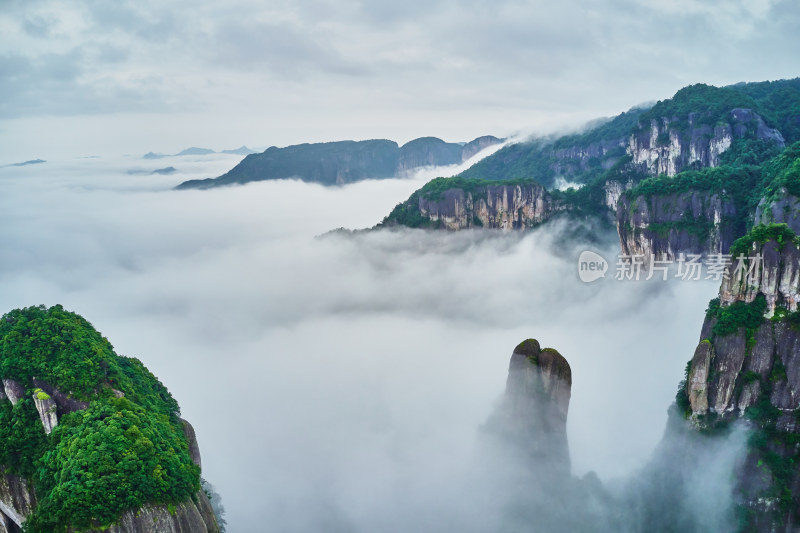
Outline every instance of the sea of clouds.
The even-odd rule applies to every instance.
[[[453,233],[403,230],[324,234],[333,228],[370,228],[432,176],[452,174],[457,168],[424,169],[413,175],[330,188],[287,179],[205,191],[172,191],[181,180],[221,175],[238,161],[237,156],[215,155],[146,161],[134,156],[71,159],[0,170],[0,310],[57,302],[84,316],[111,341],[119,354],[137,356],[166,384],[197,431],[203,458],[203,474],[222,493],[230,531],[331,531],[489,531],[498,503],[474,468],[476,436],[504,389],[509,356],[517,343],[531,336],[561,352],[571,364],[574,380],[568,427],[574,474],[596,471],[604,481],[622,478],[642,467],[662,437],[668,408],[698,339],[706,305],[717,289],[717,282],[619,282],[612,279],[617,245],[613,232],[590,244],[576,240],[563,222],[523,234],[477,231]],[[589,247],[612,263],[607,277],[586,285],[577,278],[578,252]],[[171,165],[178,169],[173,175],[150,175],[146,172]]]

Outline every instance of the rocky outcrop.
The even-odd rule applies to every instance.
[[[449,143],[434,137],[425,137],[413,140],[400,147],[396,142],[383,139],[359,141],[344,141],[296,145],[283,148],[271,147],[262,153],[248,155],[235,167],[220,177],[201,180],[190,180],[179,185],[177,189],[206,188],[258,181],[281,179],[296,179],[328,185],[339,185],[367,179],[382,179],[394,177],[399,173],[422,167],[459,164],[473,156],[480,150],[503,141],[491,136],[482,136],[468,143]]]
[[[632,197],[622,194],[617,205],[617,224],[622,254],[628,255],[644,255],[646,259],[653,258],[674,260],[680,253],[705,254],[727,253],[730,246],[743,230],[736,223],[736,207],[733,201],[713,192],[703,191],[689,191],[680,193],[647,197],[643,195]]]
[[[48,436],[58,424],[57,406],[55,401],[45,392],[42,389],[38,388],[33,391],[32,397],[37,410],[45,432]]]
[[[619,201],[625,192],[633,188],[636,183],[633,179],[628,179],[624,181],[614,180],[606,180],[603,185],[604,199],[604,205],[611,210],[616,213]]]
[[[800,233],[800,199],[793,195],[789,194],[785,188],[781,188],[774,197],[764,198],[760,200],[756,209],[754,225],[777,223],[785,223],[796,233]]]
[[[65,394],[49,384],[45,381],[34,377],[32,381],[33,386],[40,389],[55,401],[57,408],[57,414],[60,416],[76,411],[82,410],[89,407],[89,403],[84,401],[80,401]]]
[[[720,300],[723,305],[729,305],[737,301],[751,303],[760,295],[764,296],[767,306],[766,316],[772,317],[778,307],[792,312],[797,311],[800,300],[800,251],[795,241],[788,239],[782,243],[772,240],[763,243],[753,242],[745,252],[738,255],[753,259],[742,264],[742,268],[736,269],[740,261],[734,260],[729,271],[729,275],[723,280],[720,290]]]
[[[198,466],[202,468],[202,462],[198,444],[194,428],[187,420],[181,419],[182,428],[188,444],[191,457],[194,463]]]
[[[785,227],[754,228],[743,243],[735,244],[743,254],[762,257],[764,262],[749,274],[732,263],[721,285],[718,307],[711,305],[702,329],[700,342],[688,367],[686,385],[678,394],[678,403],[685,402],[685,414],[693,427],[704,432],[716,432],[735,421],[743,421],[752,433],[744,456],[734,473],[736,498],[742,530],[758,532],[795,531],[799,524],[794,511],[800,507],[800,472],[794,467],[800,459],[800,450],[796,444],[800,437],[800,332],[794,312],[800,299],[800,255],[795,240]]]
[[[18,382],[12,379],[4,379],[2,380],[5,396],[12,404],[12,405],[16,405],[19,400],[23,398],[25,391],[24,387]]]
[[[693,167],[714,167],[719,165],[721,156],[732,144],[734,140],[748,136],[760,140],[767,140],[783,148],[784,140],[779,131],[767,126],[761,116],[749,109],[737,109],[730,110],[727,120],[712,125],[704,121],[707,117],[697,112],[690,112],[687,117],[666,117],[652,118],[630,136],[627,148],[628,154],[632,156],[633,163],[652,175],[664,174],[670,176]]]
[[[8,473],[0,466],[0,517],[5,524],[8,531],[15,531],[15,527],[20,528],[24,522],[25,518],[33,509],[37,503],[35,492],[29,482],[18,476]]]
[[[219,531],[208,497],[201,490],[196,496],[196,501],[185,501],[174,506],[156,505],[146,505],[138,509],[125,512],[120,519],[120,523],[102,531],[109,533],[215,533]]]
[[[566,359],[555,350],[550,348],[541,349],[537,340],[528,339],[517,346],[512,353],[503,401],[496,415],[494,426],[506,439],[522,448],[525,454],[538,464],[569,473],[570,464],[566,428],[572,381],[571,369]]]
[[[117,524],[101,531],[108,533],[218,533],[219,529],[213,509],[206,495],[201,489],[192,500],[173,505],[146,505],[141,508],[124,512]],[[36,492],[33,485],[24,478],[5,472],[0,465],[0,533],[18,533],[27,517],[37,505]],[[34,384],[38,386],[33,390],[32,398],[45,432],[48,436],[57,425],[59,415],[87,408],[89,404],[68,397],[42,380],[33,379]],[[195,464],[201,467],[201,456],[194,429],[188,421],[181,419],[182,428],[188,444],[191,457]],[[15,380],[7,379],[3,381],[3,394],[0,401],[12,401],[15,405],[25,394],[25,387]]]
[[[467,191],[461,188],[446,189],[439,197],[433,198],[420,195],[418,201],[419,214],[430,220],[433,224],[450,230],[457,230],[472,227],[481,227],[506,230],[530,228],[547,220],[564,209],[542,186],[536,184],[516,185],[483,186]]]

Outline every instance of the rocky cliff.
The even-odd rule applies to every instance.
[[[553,217],[564,209],[564,205],[555,199],[541,185],[531,182],[515,182],[494,184],[477,180],[466,180],[458,178],[437,178],[413,194],[407,201],[400,204],[382,222],[383,226],[402,225],[413,227],[428,227],[455,230],[476,227],[507,230],[531,228]]]
[[[104,531],[115,533],[215,533],[220,531],[208,497],[200,488],[200,453],[193,427],[178,416],[177,405],[162,384],[137,360],[116,355],[106,340],[82,318],[57,306],[52,308],[36,307],[12,311],[0,318],[0,375],[3,379],[0,395],[0,532],[18,532],[23,525],[32,533],[55,531]]]
[[[421,167],[460,164],[481,150],[503,141],[493,136],[482,136],[468,143],[449,143],[434,137],[425,137],[413,140],[400,147],[396,142],[388,140],[344,141],[296,145],[283,148],[271,147],[262,153],[248,155],[235,167],[221,177],[199,180],[190,180],[179,185],[177,189],[208,188],[258,181],[280,179],[296,179],[328,185],[339,185],[367,179],[384,179]]]
[[[777,129],[768,127],[761,116],[751,109],[734,108],[721,117],[715,117],[707,112],[690,111],[684,116],[663,116],[650,118],[639,126],[631,135],[626,150],[632,157],[633,163],[642,167],[648,174],[673,176],[682,171],[692,168],[715,167],[719,165],[721,156],[732,144],[735,139],[747,138],[768,141],[780,147],[784,147],[784,139]]]
[[[565,358],[552,348],[542,349],[536,339],[529,339],[519,344],[512,353],[503,401],[494,417],[494,427],[511,441],[521,445],[524,454],[537,463],[561,470],[568,476],[570,465],[566,428],[572,382],[571,368]]]
[[[740,530],[760,532],[795,531],[800,527],[800,471],[796,466],[800,460],[800,322],[796,306],[800,300],[800,255],[797,236],[785,225],[757,226],[733,245],[732,253],[750,259],[730,265],[721,287],[719,299],[711,302],[701,333],[701,340],[687,368],[686,380],[679,391],[676,403],[697,431],[723,433],[734,422],[744,423],[751,430],[745,457],[735,472],[735,489]]]
[[[462,173],[462,177],[498,180],[521,178],[533,179],[551,188],[558,178],[583,184],[598,178],[625,157],[630,157],[636,167],[652,176],[661,174],[672,176],[684,170],[719,166],[724,153],[738,140],[748,140],[783,146],[786,141],[796,142],[798,133],[797,103],[800,99],[800,79],[717,88],[702,84],[685,87],[668,100],[658,102],[651,108],[634,108],[611,119],[588,125],[584,133],[540,138],[509,145]]]
[[[688,191],[679,193],[649,196],[641,195],[621,195],[617,205],[617,225],[622,254],[629,255],[641,254],[648,258],[665,258],[673,260],[680,254],[700,254],[727,253],[730,246],[743,230],[737,223],[737,208],[732,198],[725,198],[719,193],[707,191]]]
[[[536,339],[527,339],[512,351],[504,395],[484,427],[484,436],[490,440],[485,450],[487,462],[499,458],[511,461],[505,465],[511,473],[510,478],[503,478],[498,491],[508,491],[503,504],[503,521],[494,531],[562,531],[581,532],[622,530],[616,503],[592,472],[580,479],[571,475],[566,426],[572,387],[572,371],[566,359],[552,348],[542,348]]]

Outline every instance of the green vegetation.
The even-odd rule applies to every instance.
[[[771,477],[770,486],[759,496],[766,498],[777,500],[779,513],[791,512],[794,506],[792,488],[792,482],[800,462],[800,434],[781,431],[777,428],[777,420],[781,413],[770,401],[773,379],[767,380],[761,379],[761,393],[755,403],[746,409],[745,417],[757,425],[757,430],[752,432],[748,442],[748,447],[758,458],[758,467],[767,471]],[[742,531],[746,531],[752,516],[744,512]],[[772,374],[777,373],[773,367]]]
[[[650,120],[673,119],[669,125],[676,128],[680,131],[685,131],[689,126],[689,113],[696,113],[696,124],[715,126],[718,122],[730,122],[730,109],[741,108],[757,109],[757,105],[754,99],[745,94],[726,88],[721,88],[703,84],[695,84],[681,89],[670,99],[658,102],[649,110],[642,114],[640,118],[642,124],[649,124]]]
[[[634,188],[626,192],[627,198],[632,199],[642,196],[649,202],[652,198],[695,192],[703,192],[718,195],[721,200],[734,202],[735,215],[723,219],[720,224],[732,226],[737,234],[746,232],[750,213],[753,212],[760,196],[758,186],[761,180],[761,174],[758,167],[746,166],[739,167],[722,166],[682,172],[673,177],[660,176],[644,179]],[[665,229],[683,229],[701,238],[701,242],[708,237],[714,228],[713,221],[705,217],[694,219],[686,212],[682,221],[662,223]],[[659,222],[650,225],[651,231],[657,231]]]
[[[691,405],[688,393],[688,387],[689,377],[692,366],[692,362],[690,359],[685,365],[684,379],[679,384],[675,399],[678,410],[685,418],[689,418],[692,413]]]
[[[715,336],[724,336],[737,333],[741,328],[745,328],[748,338],[752,336],[757,328],[763,323],[767,305],[764,295],[759,293],[753,301],[749,303],[738,301],[728,306],[722,307],[718,298],[712,299],[706,311],[706,317],[718,319],[712,331]]]
[[[735,167],[759,166],[770,159],[777,156],[781,153],[780,147],[773,142],[761,139],[745,138],[738,138],[733,140],[730,147],[720,155],[720,167],[726,166]]]
[[[736,240],[731,246],[730,253],[733,258],[737,258],[741,255],[748,258],[753,252],[753,244],[762,245],[769,241],[775,241],[782,247],[789,242],[793,242],[796,246],[800,246],[800,240],[796,234],[789,228],[787,224],[782,223],[778,224],[760,225],[753,228],[745,235]]]
[[[45,494],[32,518],[31,531],[65,531],[68,524],[80,528],[103,526],[113,523],[124,510],[136,508],[147,502],[174,503],[191,498],[199,489],[199,469],[191,460],[185,438],[180,430],[171,424],[168,416],[148,411],[125,398],[117,398],[104,402],[95,402],[87,409],[66,415],[55,429],[47,452],[41,457],[36,478],[37,493]]]
[[[37,411],[32,400],[27,398],[22,398],[16,405],[12,406],[11,402],[6,400],[0,401],[0,463],[7,468],[9,472],[17,474],[30,479],[36,472],[35,460],[41,456],[48,446],[48,442]]]
[[[642,109],[632,109],[609,120],[600,121],[590,126],[586,131],[581,133],[509,145],[461,173],[461,177],[486,179],[492,181],[515,179],[532,179],[549,188],[553,186],[556,176],[561,175],[579,183],[588,183],[604,174],[607,167],[625,157],[625,143],[638,122]],[[569,156],[571,151],[580,152],[595,152],[596,157],[586,159]]]
[[[800,77],[795,79],[749,83],[742,83],[730,86],[728,88],[752,98],[756,103],[758,112],[765,120],[770,125],[778,128],[782,133],[787,144],[800,141],[800,89]]]
[[[800,141],[789,146],[782,152],[778,155],[764,164],[763,169],[763,182],[764,191],[763,195],[769,200],[773,200],[776,196],[781,188],[785,188],[789,194],[800,197]]]
[[[43,390],[30,386],[34,376],[74,398],[91,402],[89,408],[60,416],[59,425],[46,437],[32,400],[25,398],[12,407],[9,401],[0,401],[0,464],[33,482],[39,499],[38,505],[25,524],[25,532],[51,532],[93,528],[102,529],[115,522],[124,511],[149,503],[159,504],[177,503],[193,497],[199,490],[199,468],[193,463],[179,417],[179,406],[163,385],[136,359],[117,356],[109,342],[83,318],[57,305],[48,309],[43,306],[14,310],[0,318],[0,377],[17,380],[39,399],[50,398]]]

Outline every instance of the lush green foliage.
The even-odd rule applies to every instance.
[[[784,80],[736,84],[728,88],[751,97],[756,103],[759,114],[771,125],[778,128],[782,133],[787,144],[800,141],[800,78]]]
[[[686,418],[690,417],[692,412],[689,396],[687,385],[688,385],[692,364],[691,359],[685,364],[684,378],[679,384],[675,399],[676,401],[676,405],[680,413]]]
[[[104,338],[83,318],[75,314],[67,312],[59,305],[47,310],[42,306],[11,311],[0,320],[0,376],[23,382],[35,376],[80,399],[86,399],[92,396],[99,383],[107,381],[113,382],[115,375],[114,361],[116,357],[110,343]]]
[[[800,198],[800,141],[787,148],[776,157],[765,163],[763,167],[763,181],[765,190],[764,194],[768,199],[772,199],[778,193],[779,189],[784,188],[791,194]]]
[[[14,472],[33,480],[40,503],[26,523],[27,532],[47,532],[104,527],[114,522],[123,511],[149,503],[174,503],[191,498],[199,489],[199,469],[192,461],[179,417],[179,406],[163,385],[136,359],[118,356],[109,342],[83,318],[57,305],[48,309],[43,306],[14,310],[0,318],[0,377],[19,381],[29,394],[12,407],[9,401],[0,401],[0,463]],[[47,438],[30,395],[47,396],[45,392],[32,385],[33,376],[76,398],[92,402],[86,410],[61,415],[58,425]]]
[[[45,495],[31,521],[32,530],[47,531],[66,530],[67,525],[81,529],[113,523],[124,510],[138,507],[146,502],[179,502],[191,498],[199,489],[199,468],[191,460],[186,441],[180,429],[171,424],[167,416],[143,409],[125,398],[94,403],[90,408],[66,415],[54,430],[48,451],[42,456],[37,474],[37,491]]]
[[[707,318],[717,317],[717,321],[713,328],[713,334],[716,336],[723,336],[737,333],[741,328],[745,328],[748,333],[753,332],[763,323],[767,305],[766,300],[763,294],[759,293],[753,301],[754,302],[747,303],[740,301],[735,302],[728,306],[722,307],[718,298],[711,300],[706,311]]]
[[[46,437],[37,411],[32,400],[24,397],[13,406],[8,400],[0,401],[0,463],[13,473],[26,477],[31,477],[35,472],[35,459],[41,455],[47,446]]]
[[[730,249],[730,253],[732,257],[736,258],[741,255],[747,257],[753,254],[753,244],[762,245],[769,241],[774,241],[782,246],[786,243],[793,242],[797,245],[800,245],[800,241],[795,233],[784,223],[779,224],[759,225],[754,227],[745,235],[735,240]]]
[[[778,144],[767,140],[748,138],[735,138],[728,149],[720,155],[720,166],[740,167],[747,166],[758,166],[770,159],[780,154],[781,150]]]
[[[642,110],[632,109],[613,118],[590,126],[585,132],[548,139],[538,139],[534,141],[509,145],[461,173],[461,177],[491,180],[531,179],[548,187],[553,186],[557,168],[559,174],[579,183],[588,183],[604,174],[608,165],[625,157],[624,143],[637,123]],[[603,145],[602,155],[584,160],[568,156],[570,150],[585,151],[594,146],[597,150]]]
[[[736,108],[743,108],[756,109],[756,102],[750,97],[745,94],[726,88],[721,88],[703,84],[696,84],[681,89],[670,99],[658,102],[640,117],[642,125],[649,125],[651,119],[659,120],[663,117],[676,120],[669,124],[681,131],[687,129],[689,125],[689,114],[695,112],[697,123],[713,126],[720,122],[728,122],[730,117],[730,110]]]

